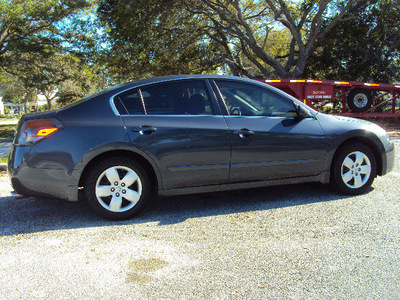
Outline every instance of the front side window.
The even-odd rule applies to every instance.
[[[214,111],[213,110],[207,88],[204,82],[199,80],[189,80],[185,81],[172,82],[156,84],[146,87],[140,88],[141,91],[147,114],[152,115],[212,115]]]
[[[216,83],[229,111],[229,115],[258,116],[294,117],[298,116],[297,115],[294,104],[289,100],[273,92],[255,85],[230,81],[216,81]]]

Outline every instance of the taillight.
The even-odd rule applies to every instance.
[[[24,122],[22,126],[19,134],[17,140],[17,144],[22,145],[33,144],[38,142],[44,138],[54,134],[56,132],[62,127],[61,123],[55,119],[31,119],[33,120],[28,120]]]

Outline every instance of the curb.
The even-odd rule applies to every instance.
[[[13,138],[0,138],[0,143],[11,142],[13,142]]]

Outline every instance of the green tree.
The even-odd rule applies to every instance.
[[[22,98],[23,100],[25,92],[25,88],[23,85],[22,81],[20,81],[18,77],[16,77],[4,72],[0,72],[0,95],[3,99],[2,100],[3,102],[22,103]]]
[[[0,89],[4,88],[6,95],[13,95],[20,99],[23,98],[27,101],[32,99],[29,95],[37,93],[44,95],[47,101],[48,108],[50,110],[55,99],[64,104],[82,97],[87,94],[97,91],[101,88],[101,83],[102,79],[99,75],[99,67],[89,67],[83,60],[76,56],[68,53],[58,54],[54,54],[44,60],[36,55],[28,53],[25,53],[20,57],[25,58],[9,68],[7,72],[3,72],[2,84],[0,84]],[[29,65],[25,64],[24,61],[30,61]],[[11,88],[18,83],[18,88]]]
[[[27,0],[22,1],[18,0],[5,1],[0,0],[0,69],[12,75],[22,84],[25,95],[30,95],[37,91],[45,95],[50,109],[52,100],[60,96],[59,87],[67,81],[73,82],[84,91],[90,90],[87,86],[87,80],[82,77],[87,74],[92,79],[93,72],[89,72],[84,60],[93,48],[97,28],[91,27],[93,17],[90,12],[95,0],[51,0],[47,1]]]
[[[64,48],[76,43],[79,34],[74,30],[81,26],[80,18],[74,17],[77,13],[89,8],[93,5],[91,0],[51,0],[46,1],[28,0],[16,0],[6,1],[2,0],[0,3],[0,67],[6,70],[22,57],[23,53],[35,53],[45,57],[55,51],[62,47]],[[87,37],[83,35],[82,40],[87,40]]]
[[[5,72],[0,72],[0,94],[3,98],[3,102],[7,102],[18,103],[20,107],[23,104],[27,112],[27,103],[33,101],[35,97],[36,93],[36,89],[30,87],[26,87],[24,82],[21,78]]]
[[[143,77],[153,75],[180,73],[193,73],[228,68],[233,75],[252,77],[296,77],[303,74],[307,62],[327,33],[352,12],[368,2],[364,0],[340,1],[325,0],[321,1],[309,0],[298,1],[268,0],[263,1],[253,0],[140,0],[101,0],[99,6],[98,15],[108,34],[106,55],[111,58],[110,71],[128,77]],[[281,40],[280,47],[271,46]]]
[[[79,63],[79,61],[76,61],[77,64],[71,69],[71,75],[68,79],[63,81],[57,85],[57,95],[58,99],[57,102],[62,105],[72,102],[81,98],[87,95],[92,94],[102,89],[102,77],[100,74],[99,68],[95,68],[85,65]]]
[[[140,78],[152,76],[174,74],[183,74],[192,72],[199,73],[210,70],[216,66],[212,62],[216,57],[212,54],[216,51],[215,44],[198,39],[198,23],[187,10],[182,10],[181,4],[170,1],[146,0],[133,1],[122,0],[120,1],[100,1],[98,13],[102,25],[106,30],[104,42],[107,46],[100,58],[101,64],[106,65],[109,75],[114,75],[118,78],[123,80]]]
[[[373,5],[369,6],[367,10],[360,10],[355,12],[352,18],[340,24],[328,33],[319,50],[311,58],[306,71],[306,76],[319,78],[379,82],[400,82],[400,76],[399,66],[400,62],[400,0],[383,0]]]

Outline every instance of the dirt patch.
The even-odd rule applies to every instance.
[[[168,262],[158,259],[139,259],[129,263],[128,268],[129,270],[126,277],[126,283],[143,284],[149,284],[154,278],[147,273],[154,272],[163,268],[167,266]]]

